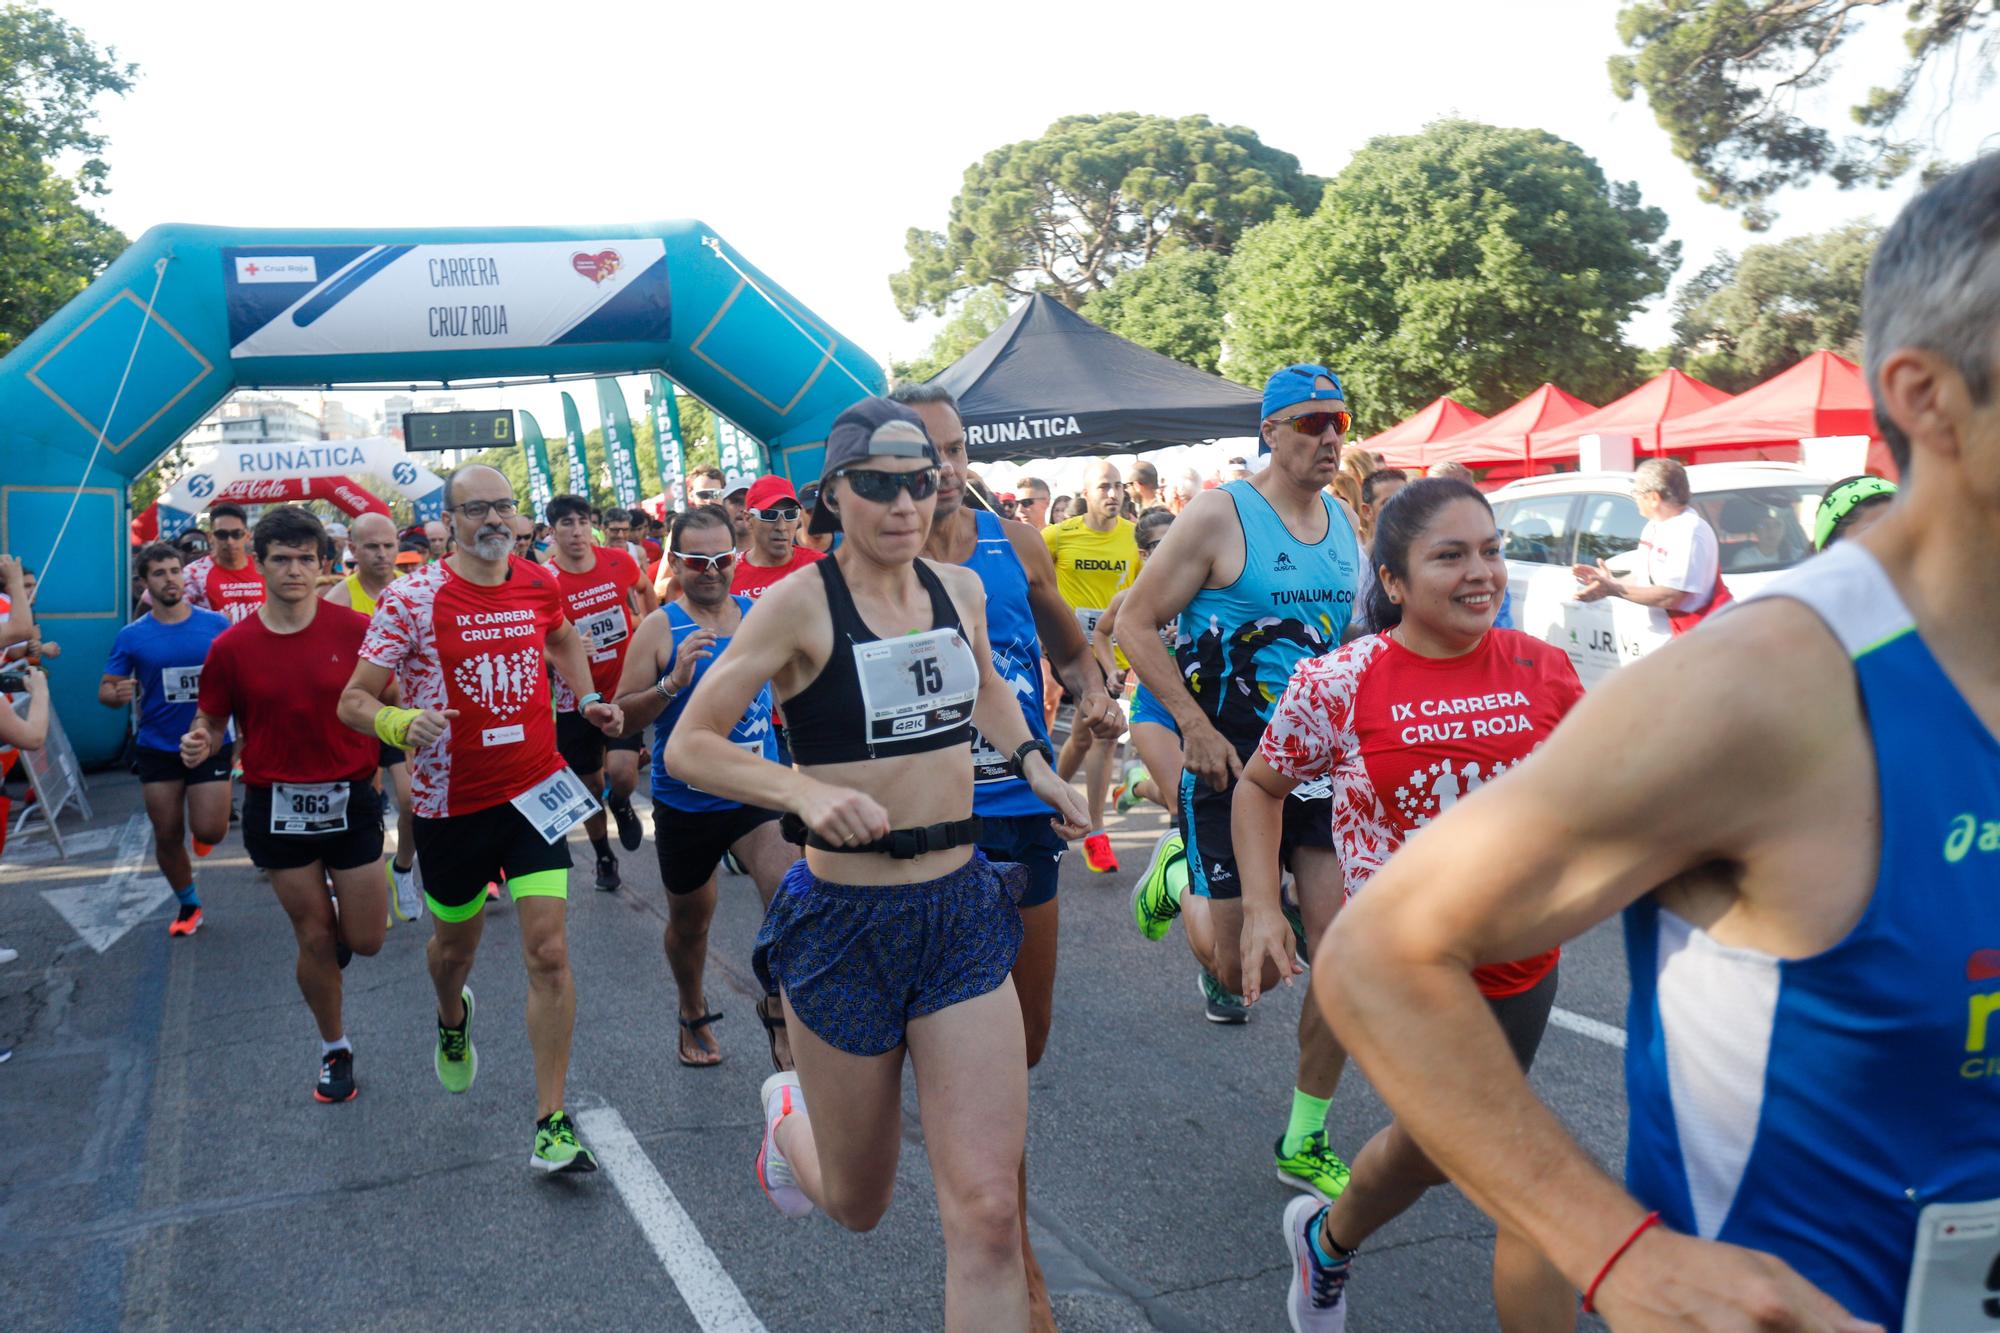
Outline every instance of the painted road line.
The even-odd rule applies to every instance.
[[[1627,1037],[1624,1029],[1556,1006],[1551,1011],[1549,1020],[1552,1025],[1572,1031],[1621,1050],[1627,1047]]]
[[[104,883],[42,891],[42,895],[100,955],[138,923],[152,915],[173,894],[164,877],[152,866],[149,850],[151,831],[145,812],[135,812],[118,833],[113,871]]]
[[[583,1135],[704,1333],[765,1333],[765,1328],[616,1110],[608,1106],[580,1110],[575,1116]]]
[[[110,827],[96,827],[65,835],[63,848],[71,859],[100,852],[111,846],[119,831]],[[58,850],[52,841],[31,843],[8,855],[8,866],[33,865],[56,861],[58,857]]]

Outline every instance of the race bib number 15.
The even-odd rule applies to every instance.
[[[978,670],[968,644],[958,630],[943,628],[920,634],[855,644],[853,650],[864,706],[864,734],[870,745],[911,739],[958,726],[969,719],[978,684]]]

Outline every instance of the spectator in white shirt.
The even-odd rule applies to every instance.
[[[1588,603],[1611,595],[1666,612],[1678,634],[1730,599],[1720,580],[1718,543],[1712,527],[1690,507],[1691,495],[1685,467],[1672,459],[1647,459],[1634,472],[1634,498],[1641,513],[1648,521],[1639,539],[1644,583],[1629,583],[1618,578],[1601,560],[1594,565],[1575,564],[1572,571],[1580,584],[1577,600]]]

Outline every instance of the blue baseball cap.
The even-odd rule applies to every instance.
[[[1287,366],[1271,375],[1267,382],[1262,398],[1262,415],[1266,420],[1282,409],[1302,402],[1327,400],[1344,401],[1344,392],[1339,377],[1325,366],[1306,363],[1300,363]],[[1331,381],[1333,387],[1329,389],[1315,387],[1315,381],[1323,377]]]

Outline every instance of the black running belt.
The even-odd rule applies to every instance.
[[[799,815],[789,813],[781,817],[781,834],[788,841],[828,852],[885,854],[897,859],[913,859],[927,853],[976,844],[983,832],[983,823],[979,816],[925,826],[895,829],[885,836],[865,844],[847,845],[832,843],[811,832]]]

